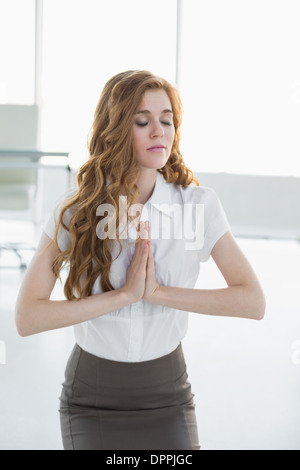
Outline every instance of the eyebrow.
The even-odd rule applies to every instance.
[[[148,110],[140,110],[139,112],[138,110],[136,114],[150,114],[152,113]],[[172,110],[168,109],[166,109],[162,111],[161,114],[166,114],[170,113],[173,114]]]

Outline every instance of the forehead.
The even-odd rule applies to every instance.
[[[143,109],[151,111],[161,111],[167,109],[172,109],[171,102],[168,95],[165,90],[159,89],[161,90],[147,90],[144,94],[142,99],[138,107],[138,110]]]

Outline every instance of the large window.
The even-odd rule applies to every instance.
[[[188,0],[183,2],[183,22],[181,76],[180,86],[185,109],[182,148],[185,159],[194,170],[201,171],[300,176],[300,30],[299,26],[300,0]]]
[[[0,104],[32,104],[34,100],[35,53],[35,0],[0,0]]]
[[[145,69],[161,75],[173,82],[175,81],[176,57],[176,12],[177,2],[173,0],[153,0],[149,1],[133,0],[44,0],[43,59],[43,110],[42,141],[44,147],[71,150],[71,161],[76,168],[87,159],[86,146],[87,136],[92,123],[94,111],[104,85],[109,78],[119,72],[131,69]]]

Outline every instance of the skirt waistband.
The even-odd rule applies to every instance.
[[[121,383],[123,388],[129,388],[136,387],[141,388],[158,385],[176,380],[184,374],[186,370],[186,366],[181,343],[174,351],[163,357],[147,361],[139,362],[119,362],[98,357],[85,351],[76,343],[74,353],[79,356],[79,362],[78,367],[84,374],[84,370],[89,375],[97,376],[102,383],[108,382],[111,387],[118,387]]]

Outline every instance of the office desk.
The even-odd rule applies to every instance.
[[[39,160],[43,157],[69,157],[69,153],[67,152],[48,152],[36,150],[24,150],[4,149],[0,149],[0,159],[4,157],[9,158],[25,158],[30,159],[34,161],[38,161]]]
[[[49,152],[34,150],[28,150],[0,149],[0,168],[7,169],[42,169],[53,170],[60,169],[64,166],[69,173],[69,183],[70,179],[71,169],[68,162],[66,163],[61,161],[56,164],[48,163],[44,163],[40,161],[44,157],[51,157],[69,159],[69,152]],[[19,160],[14,160],[17,158]],[[10,162],[10,158],[12,159]]]
[[[60,175],[65,174],[67,186],[71,185],[72,174],[68,158],[70,153],[66,152],[50,152],[35,150],[30,150],[0,149],[0,210],[13,210],[19,204],[20,210],[25,210],[26,201],[29,201],[28,191],[32,191],[32,187],[38,188],[43,188],[46,174],[53,173],[53,171],[60,171]],[[24,191],[24,198],[17,196],[20,192]],[[17,190],[13,187],[15,183]],[[6,174],[8,178],[6,183]],[[9,200],[11,204],[7,204]]]
[[[46,163],[40,163],[36,161],[23,161],[25,162],[20,161],[16,162],[17,161],[8,162],[10,161],[5,160],[5,162],[1,162],[1,156],[0,159],[0,168],[7,169],[15,168],[16,169],[60,169],[64,166],[68,171],[72,171],[68,164],[63,165]]]

